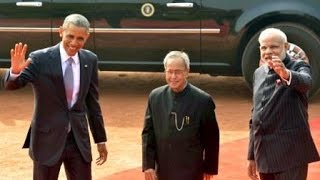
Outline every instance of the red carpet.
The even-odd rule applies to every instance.
[[[248,180],[246,173],[246,164],[247,162],[246,157],[247,153],[248,139],[244,139],[240,140],[237,140],[226,144],[222,144],[220,150],[219,171],[219,175],[214,177],[215,180]],[[126,170],[101,179],[102,180],[143,180],[144,178],[143,174],[141,171],[141,167],[137,167],[137,168]],[[320,151],[320,116],[318,119],[310,121],[310,124],[313,137],[319,151]],[[320,180],[320,162],[310,164],[309,169],[308,180]]]

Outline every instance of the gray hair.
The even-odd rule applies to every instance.
[[[279,29],[277,28],[268,28],[264,30],[260,33],[258,41],[260,42],[258,43],[261,43],[263,39],[270,35],[275,35],[279,37],[280,37],[280,38],[283,43],[287,43],[287,37],[285,33]]]
[[[72,24],[78,27],[85,28],[88,32],[89,34],[90,24],[87,18],[80,14],[71,14],[69,15],[65,18],[62,26],[63,28],[67,28],[70,24]]]
[[[165,57],[163,61],[164,67],[166,69],[167,62],[169,59],[180,58],[183,60],[185,65],[187,69],[190,69],[190,61],[188,56],[187,53],[186,53],[182,51],[170,51]]]

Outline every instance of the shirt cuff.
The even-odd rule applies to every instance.
[[[288,80],[281,78],[284,82],[285,80],[285,82],[288,87],[291,83],[292,78],[292,74],[290,70],[288,70],[289,74],[289,80]]]
[[[16,79],[20,74],[16,74],[12,73],[12,69],[10,67],[10,71],[9,78],[7,79],[11,80],[11,81]]]
[[[98,144],[105,144],[105,142],[98,142],[100,143],[95,143]]]

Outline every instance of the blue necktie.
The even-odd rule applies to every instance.
[[[70,109],[72,104],[71,105],[72,100],[73,90],[73,73],[72,64],[74,61],[71,57],[67,60],[67,64],[64,74],[64,81],[66,96],[68,104],[69,109]]]

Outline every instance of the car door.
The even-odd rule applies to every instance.
[[[100,65],[101,69],[143,71],[163,71],[163,66],[162,62],[165,55],[172,50],[182,50],[186,52],[190,55],[191,63],[191,70],[196,70],[200,68],[200,0],[187,0],[183,1],[169,0],[155,0],[151,1],[133,0],[96,0],[96,14],[94,23],[95,43],[95,51],[99,56],[102,61]]]
[[[201,26],[202,30],[213,30],[218,33],[203,33],[201,39],[201,49],[202,69],[203,73],[208,73],[212,75],[239,75],[239,72],[241,72],[241,56],[239,53],[238,49],[242,47],[240,43],[242,32],[238,32],[235,28],[237,20],[243,11],[244,6],[251,6],[250,1],[242,1],[226,0],[222,1],[216,0],[202,0],[202,15]]]
[[[11,64],[7,62],[10,60],[10,49],[13,48],[16,42],[22,42],[28,44],[28,52],[41,48],[49,46],[51,43],[51,30],[50,7],[50,0],[35,1],[31,0],[27,1],[13,0],[0,0],[0,40],[1,44],[0,51],[0,67],[7,67]]]

